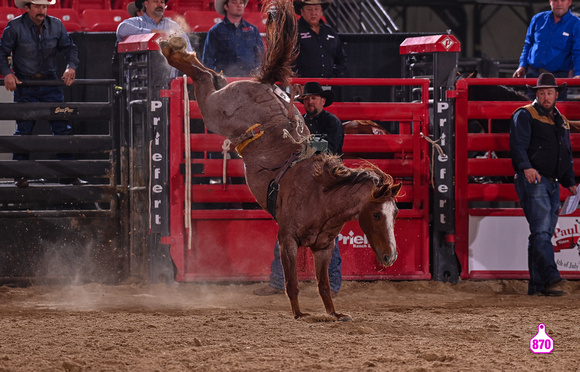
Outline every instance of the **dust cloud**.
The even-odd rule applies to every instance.
[[[429,281],[386,281],[364,282],[346,281],[334,301],[337,311],[353,316],[352,322],[336,322],[326,315],[314,282],[301,282],[300,302],[302,310],[311,314],[311,318],[301,321],[293,320],[288,299],[283,295],[260,297],[251,292],[265,283],[192,283],[165,285],[128,284],[113,286],[94,284],[55,286],[32,286],[25,288],[0,287],[0,371],[264,371],[285,370],[308,371],[399,371],[576,370],[580,340],[580,324],[577,320],[580,300],[580,282],[566,282],[567,295],[562,297],[526,296],[527,281],[464,281],[456,285]],[[530,351],[529,340],[536,335],[540,323],[545,324],[547,333],[555,341],[552,354],[535,354]]]

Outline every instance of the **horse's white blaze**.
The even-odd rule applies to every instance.
[[[389,244],[391,248],[392,252],[392,257],[393,255],[395,260],[397,256],[397,246],[394,231],[394,227],[397,209],[395,201],[390,201],[384,203],[382,207],[382,212],[385,218],[384,219],[386,227],[386,232],[387,230],[389,235],[388,238]]]

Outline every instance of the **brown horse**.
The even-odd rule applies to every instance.
[[[290,67],[294,58],[297,34],[295,17],[292,2],[285,0],[272,0],[263,7],[267,10],[267,51],[260,72],[255,80],[238,81],[226,85],[223,76],[204,67],[193,54],[185,53],[183,39],[174,39],[161,43],[162,51],[169,63],[192,78],[196,97],[207,128],[231,141],[243,158],[246,168],[246,181],[257,201],[264,209],[268,209],[268,194],[276,196],[269,187],[273,180],[279,185],[278,197],[270,197],[279,227],[278,236],[287,294],[290,300],[293,314],[296,319],[309,315],[300,311],[298,300],[297,249],[301,246],[310,247],[314,257],[318,289],[327,313],[341,320],[351,320],[350,316],[336,312],[331,298],[328,271],[335,238],[346,222],[357,218],[376,254],[377,260],[386,267],[392,265],[397,256],[394,228],[397,209],[394,199],[402,185],[395,185],[391,177],[375,167],[355,170],[344,167],[338,158],[327,155],[315,155],[309,144],[309,132],[292,99],[284,95],[274,84],[278,82],[287,87],[291,73]]]
[[[385,129],[375,122],[370,120],[353,120],[346,122],[342,123],[344,130],[345,134],[365,134],[382,135],[389,134]]]

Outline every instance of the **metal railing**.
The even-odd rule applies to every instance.
[[[338,2],[333,2],[329,8],[325,13],[325,15],[330,25],[339,33],[384,34],[391,34],[399,31],[399,30],[383,6],[376,0],[345,0]]]

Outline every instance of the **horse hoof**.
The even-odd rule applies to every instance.
[[[297,320],[308,318],[311,316],[309,313],[301,313],[296,315],[293,317]]]
[[[187,42],[181,37],[173,37],[169,39],[169,44],[172,49],[177,52],[181,51],[185,51],[187,47]]]
[[[351,321],[353,320],[351,316],[347,314],[337,314],[336,317],[338,321],[344,321],[342,322]]]

